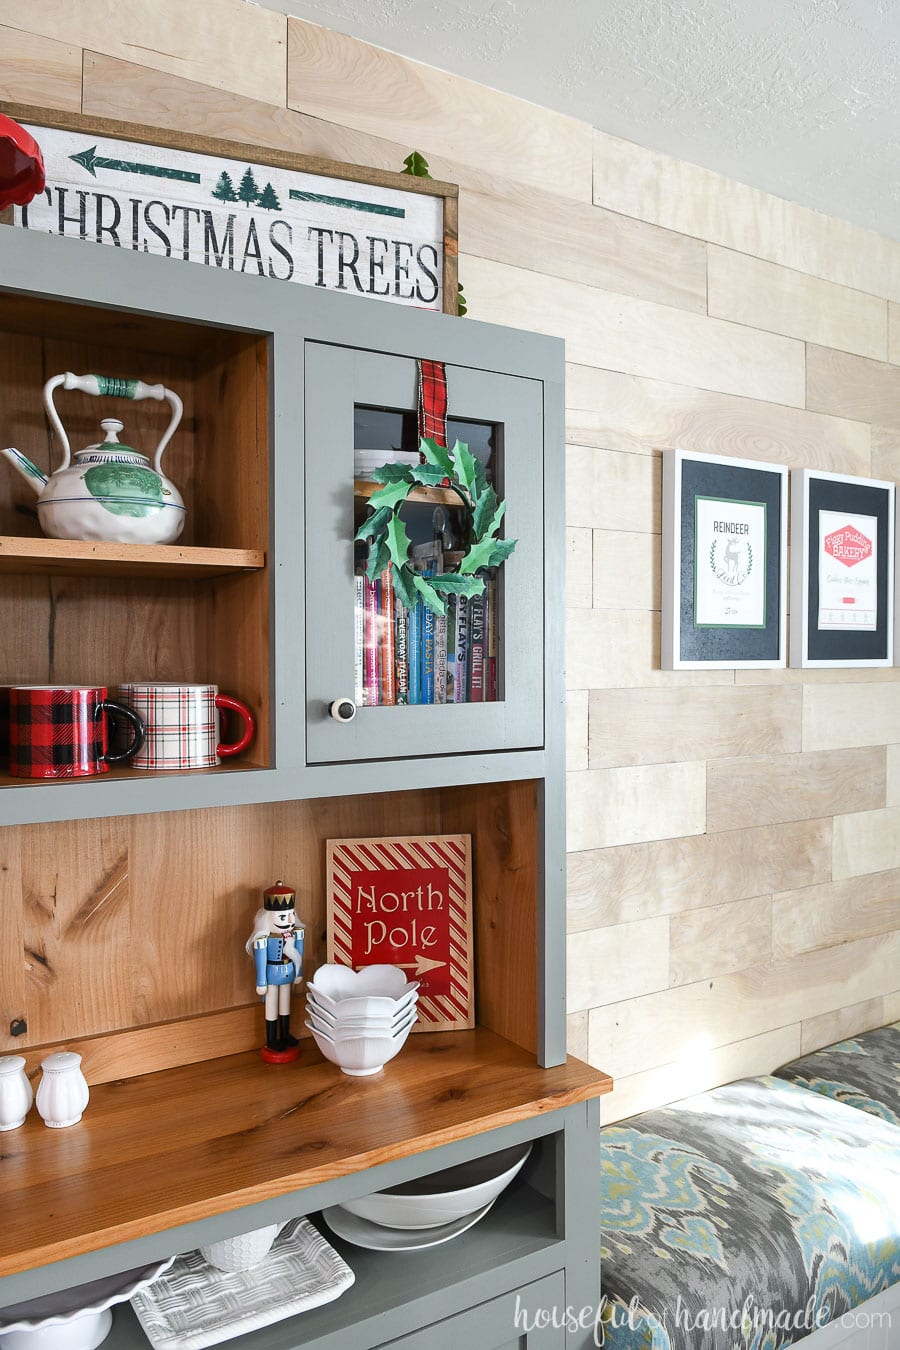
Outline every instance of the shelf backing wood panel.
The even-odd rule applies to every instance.
[[[264,888],[279,878],[297,886],[299,914],[306,926],[306,978],[326,959],[326,841],[332,839],[461,832],[473,834],[475,893],[476,1013],[478,1021],[534,1054],[536,1047],[536,785],[530,782],[319,799],[0,829],[0,1045],[0,1054],[101,1038],[82,1047],[89,1082],[94,1061],[102,1081],[190,1061],[190,1018],[220,1018],[218,1039],[197,1033],[196,1060],[247,1048],[248,1023],[242,1010],[255,1004],[252,965],[243,948]],[[17,1039],[8,1034],[11,1020],[24,1016],[29,1031]],[[179,1025],[156,1035],[153,1029],[173,1022]]]

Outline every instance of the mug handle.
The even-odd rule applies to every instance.
[[[235,755],[246,749],[252,741],[256,730],[256,724],[254,715],[247,705],[240,700],[232,696],[219,693],[215,697],[215,705],[217,709],[225,709],[235,712],[243,720],[244,728],[239,739],[233,743],[219,743],[216,748],[216,754],[220,757],[226,757]]]
[[[131,723],[133,734],[132,742],[125,750],[117,754],[108,753],[101,758],[108,764],[116,764],[124,762],[132,757],[142,748],[145,738],[145,729],[144,722],[134,710],[122,704],[108,700],[103,700],[98,706],[98,712],[110,714],[114,718],[121,716]]]

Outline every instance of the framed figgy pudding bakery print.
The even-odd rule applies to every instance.
[[[779,465],[720,457],[675,449],[663,452],[662,611],[661,665],[663,669],[782,667],[786,661],[787,470]]]
[[[792,472],[791,665],[798,667],[859,667],[892,665],[894,644],[894,483],[804,469]]]

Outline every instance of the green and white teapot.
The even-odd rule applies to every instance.
[[[186,513],[182,497],[160,468],[162,456],[181,419],[183,407],[180,397],[165,386],[89,374],[77,376],[69,372],[51,377],[44,386],[44,408],[63,449],[63,464],[49,477],[14,447],[0,450],[29,483],[38,497],[38,517],[44,534],[52,538],[147,544],[173,543],[183,531]],[[69,441],[52,398],[57,387],[98,396],[169,401],[173,415],[156,449],[151,466],[148,456],[117,440],[124,423],[110,417],[101,422],[105,440],[71,454]]]

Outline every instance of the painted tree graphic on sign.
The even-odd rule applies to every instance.
[[[260,194],[251,167],[248,166],[241,180],[238,192],[238,198],[248,206],[252,203],[258,201]]]
[[[267,182],[260,195],[258,201],[258,205],[262,208],[272,210],[281,210],[281,204],[277,195],[271,183]]]
[[[216,199],[225,202],[234,202],[238,200],[237,194],[234,188],[233,182],[227,171],[223,171],[211,195]]]

